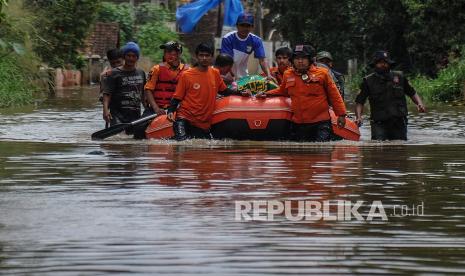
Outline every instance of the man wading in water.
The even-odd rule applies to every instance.
[[[112,125],[131,122],[140,118],[141,112],[141,105],[145,80],[145,72],[140,69],[136,68],[140,53],[140,48],[135,42],[128,42],[122,49],[124,61],[124,65],[119,67],[114,68],[106,74],[105,82],[103,86],[103,116],[104,120]],[[127,130],[126,133],[130,134],[132,130]]]
[[[233,94],[240,94],[233,90],[227,88],[220,75],[219,71],[211,66],[214,50],[209,44],[202,43],[196,47],[195,53],[197,61],[196,66],[185,71],[181,76],[169,108],[168,109],[168,119],[174,122],[173,127],[175,135],[175,139],[179,141],[194,138],[211,138],[210,129],[212,117],[215,105],[216,97],[218,93],[225,96]],[[175,116],[174,111],[178,111]]]
[[[302,141],[310,141],[317,142],[330,141],[332,136],[332,127],[329,112],[329,102],[331,102],[335,113],[338,117],[338,126],[343,127],[345,123],[346,109],[342,98],[334,82],[329,74],[328,69],[317,67],[313,64],[313,58],[315,54],[314,48],[309,45],[296,45],[292,55],[292,62],[293,68],[285,71],[282,82],[279,88],[257,95],[257,97],[265,97],[268,95],[277,95],[290,97],[292,101],[291,106],[293,113],[292,120],[293,124],[292,135],[293,140]]]
[[[371,118],[371,135],[372,140],[407,140],[407,114],[408,116],[407,104],[405,96],[409,96],[416,105],[419,112],[426,112],[425,106],[419,96],[406,79],[401,72],[390,70],[395,62],[389,58],[389,53],[385,51],[377,51],[374,55],[370,66],[374,68],[374,72],[363,78],[360,92],[356,98],[356,123],[360,126],[362,122],[362,114],[364,104],[368,98],[370,104]]]
[[[170,41],[160,46],[160,49],[164,49],[163,62],[152,67],[145,88],[146,97],[148,102],[151,113],[164,114],[169,105],[179,79],[181,73],[188,69],[188,66],[180,62],[180,56],[182,53],[182,47],[178,42]]]

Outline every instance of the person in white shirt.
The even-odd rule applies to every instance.
[[[253,51],[254,53],[254,57],[258,59],[261,68],[264,73],[269,79],[273,79],[269,72],[269,68],[265,59],[265,52],[262,39],[256,35],[251,33],[254,25],[254,18],[251,14],[243,13],[239,15],[236,23],[237,31],[230,32],[223,37],[222,40],[220,53],[230,55],[234,60],[234,65],[231,72],[236,76],[236,80],[248,75],[248,70],[247,65],[249,57]]]

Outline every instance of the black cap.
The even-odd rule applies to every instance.
[[[315,54],[315,50],[312,46],[308,45],[296,45],[294,48],[292,56],[292,58],[295,58],[297,56],[306,56],[310,58],[313,58]]]
[[[160,49],[164,49],[166,51],[176,50],[177,51],[181,53],[182,53],[182,47],[178,42],[172,41],[170,41],[160,46]]]
[[[379,50],[374,53],[370,66],[374,67],[377,62],[383,60],[391,66],[395,64],[395,60],[394,62],[390,57],[390,56],[389,52],[381,50]]]

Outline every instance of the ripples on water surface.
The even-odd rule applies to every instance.
[[[412,115],[410,122],[410,141],[406,143],[343,142],[323,145],[267,142],[195,141],[176,143],[149,141],[133,141],[122,136],[103,142],[89,141],[90,133],[101,128],[100,113],[93,101],[95,92],[76,92],[74,96],[49,101],[32,112],[1,115],[0,140],[0,274],[61,275],[91,275],[111,273],[166,274],[204,274],[219,275],[242,274],[329,274],[402,275],[465,274],[465,164],[462,108],[452,108],[422,116]],[[239,200],[313,200],[321,202],[330,200],[365,201],[381,200],[387,214],[392,214],[392,205],[424,205],[424,216],[390,217],[388,221],[361,222],[355,221],[319,221],[292,222],[279,215],[275,221],[235,222],[235,203]],[[363,130],[364,139],[370,134],[366,125]]]

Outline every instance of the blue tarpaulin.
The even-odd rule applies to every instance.
[[[229,26],[234,26],[236,25],[236,21],[239,15],[244,11],[243,8],[242,4],[240,0],[224,0],[224,5],[225,9],[224,16],[224,25]]]
[[[176,19],[179,26],[182,32],[188,33],[192,32],[196,25],[203,15],[220,4],[220,2],[224,1],[224,7],[225,11],[224,20],[224,25],[230,26],[234,26],[239,15],[243,10],[242,4],[240,0],[197,0],[197,1],[187,4],[181,6],[177,8],[176,15]]]

